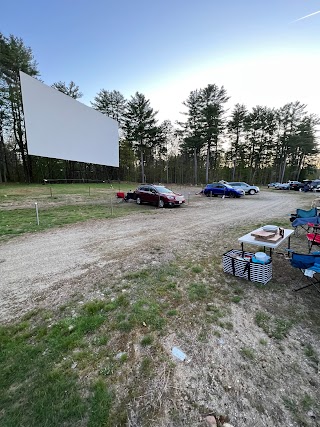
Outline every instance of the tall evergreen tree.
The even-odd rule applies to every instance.
[[[288,159],[290,152],[292,143],[294,143],[295,138],[292,139],[294,136],[298,127],[306,114],[306,105],[302,104],[298,101],[285,104],[282,108],[280,108],[277,113],[278,129],[277,147],[276,158],[276,165],[278,169],[278,178],[279,182],[283,182],[286,172],[286,168],[288,164]]]
[[[137,92],[127,103],[126,110],[124,117],[124,131],[126,140],[130,141],[133,149],[140,161],[141,171],[141,182],[144,183],[146,179],[145,174],[145,160],[148,155],[151,152],[156,140],[158,129],[156,122],[156,113],[150,105],[150,101],[142,94]]]
[[[297,127],[295,133],[291,138],[291,148],[289,156],[291,160],[292,169],[294,172],[294,178],[298,181],[300,178],[301,172],[304,165],[307,160],[319,154],[319,148],[316,139],[316,128],[320,123],[320,121],[318,117],[314,115],[306,115],[301,122]]]
[[[201,150],[204,144],[202,125],[201,102],[201,93],[198,89],[190,92],[189,96],[182,104],[187,108],[187,112],[184,113],[187,118],[186,122],[178,122],[178,125],[182,128],[180,132],[178,130],[178,133],[182,138],[181,148],[184,154],[193,155],[194,184],[197,185],[198,181],[198,163]]]
[[[274,136],[276,127],[275,112],[270,108],[261,106],[257,106],[252,109],[252,112],[248,115],[246,120],[247,136],[247,142],[246,146],[247,150],[247,166],[249,169],[248,179],[252,182],[259,178],[259,172],[262,167],[266,167],[271,165],[273,160],[274,144]]]
[[[28,155],[27,143],[25,133],[21,92],[19,71],[22,71],[31,76],[36,76],[40,73],[37,68],[37,64],[34,59],[31,48],[25,46],[22,39],[11,35],[7,37],[0,33],[0,79],[1,97],[10,119],[10,127],[14,135],[16,147],[21,157],[25,178],[29,183],[32,179],[32,166],[30,158]]]
[[[97,110],[111,118],[117,121],[120,127],[122,127],[124,123],[124,117],[126,105],[126,100],[124,96],[120,92],[115,90],[111,91],[108,91],[102,88],[95,97],[93,102],[91,102],[92,107]]]
[[[207,184],[209,181],[209,176],[211,152],[213,146],[213,169],[216,170],[218,165],[219,153],[219,138],[224,128],[224,114],[225,112],[224,105],[229,99],[229,98],[223,85],[220,89],[216,84],[210,84],[201,91],[201,116],[203,132],[203,137],[206,147],[206,172],[205,179]]]
[[[65,94],[73,98],[74,99],[80,99],[83,95],[83,94],[80,90],[78,85],[76,85],[72,80],[68,85],[64,82],[60,81],[55,83],[54,84],[53,82],[52,87]]]
[[[228,122],[227,127],[231,143],[229,156],[232,163],[232,170],[231,181],[235,181],[236,177],[235,178],[237,164],[242,164],[244,155],[243,153],[243,149],[245,125],[248,112],[244,104],[236,104],[231,114],[231,118]]]

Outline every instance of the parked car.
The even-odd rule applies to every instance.
[[[230,183],[228,184],[237,189],[241,189],[245,191],[246,194],[248,194],[252,195],[257,193],[261,191],[260,190],[259,187],[250,185],[244,182],[228,182]]]
[[[304,184],[299,181],[288,181],[289,185],[289,189],[292,190],[299,191],[301,187],[302,189],[304,186]]]
[[[185,202],[185,198],[182,194],[176,193],[162,185],[143,184],[136,189],[134,193],[134,198],[137,204],[146,203],[150,203],[162,208],[166,206],[172,207],[175,206],[179,206]]]
[[[276,187],[275,185],[275,189],[282,190],[289,190],[290,188],[290,184],[288,183],[278,183]]]
[[[271,183],[270,183],[266,186],[269,188],[274,188],[280,184],[279,182],[273,182]]]
[[[320,180],[318,179],[311,181],[310,186],[311,190],[315,192],[316,192],[320,191]]]
[[[244,196],[245,192],[241,189],[237,189],[226,183],[219,182],[217,183],[213,183],[205,185],[207,186],[203,189],[202,193],[208,197],[212,196],[216,197],[220,195],[221,196],[225,196],[229,197],[238,198],[242,196]]]

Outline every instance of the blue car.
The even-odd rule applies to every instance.
[[[244,195],[246,193],[241,189],[237,189],[228,184],[217,182],[219,183],[215,183],[207,184],[206,186],[203,190],[203,194],[209,197],[225,196],[234,198],[238,198]]]

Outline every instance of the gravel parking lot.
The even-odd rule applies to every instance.
[[[238,227],[245,230],[239,236],[251,230],[251,224],[264,223],[272,223],[273,218],[285,218],[298,207],[309,206],[314,197],[311,193],[263,191],[259,194],[238,199],[207,198],[201,195],[196,195],[194,188],[184,189],[185,196],[190,202],[181,208],[169,209],[156,209],[150,206],[149,214],[136,214],[118,219],[91,221],[45,232],[18,237],[0,245],[0,266],[1,272],[0,295],[0,321],[6,322],[39,305],[61,304],[67,300],[68,296],[76,292],[86,293],[91,291],[92,284],[104,277],[139,268],[148,263],[159,264],[174,257],[178,254],[197,252],[198,242],[207,242],[212,248],[215,244],[218,251],[225,247],[237,245],[232,231]]]

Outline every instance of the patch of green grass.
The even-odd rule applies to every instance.
[[[262,312],[258,312],[255,317],[255,321],[258,326],[264,330],[264,332],[268,333],[269,331],[269,324],[271,317],[267,314]]]
[[[275,319],[274,322],[274,327],[271,333],[272,333],[272,336],[277,339],[280,340],[286,337],[289,331],[293,324],[293,322],[289,320],[283,319]]]
[[[188,294],[190,301],[197,301],[205,299],[207,297],[208,293],[207,289],[205,284],[201,283],[191,283],[188,287]]]
[[[267,344],[267,340],[263,339],[260,339],[259,342],[261,345],[266,346]]]
[[[94,341],[94,345],[101,346],[103,346],[107,344],[109,340],[107,336],[105,335],[99,335],[95,337]]]
[[[133,304],[131,308],[130,320],[136,325],[141,325],[145,324],[152,329],[156,329],[158,330],[162,329],[165,323],[165,319],[162,316],[161,311],[161,306],[157,303],[151,301],[145,300],[140,300]]]
[[[224,322],[224,328],[230,331],[233,330],[233,324],[234,323],[230,322],[226,321],[228,322]]]
[[[137,272],[129,273],[125,276],[125,279],[130,280],[144,279],[149,277],[151,273],[150,270],[146,269],[138,271]]]
[[[125,363],[128,359],[128,355],[127,353],[123,353],[120,357],[120,359],[119,359],[121,363]]]
[[[116,317],[116,328],[123,332],[129,332],[135,327],[148,326],[152,330],[161,330],[165,324],[165,319],[162,315],[162,307],[161,305],[150,300],[141,299],[137,301],[129,307],[123,312],[118,313]]]
[[[109,376],[114,374],[116,370],[116,364],[114,362],[110,361],[107,364],[100,369],[99,374],[105,376]]]
[[[243,356],[248,359],[253,360],[255,359],[255,352],[252,348],[246,347],[242,347],[244,348],[241,348],[240,352],[242,355]]]
[[[207,304],[206,310],[209,315],[206,319],[214,323],[218,321],[220,319],[224,317],[225,313],[218,307],[212,304]]]
[[[285,407],[291,412],[295,420],[299,426],[304,427],[309,427],[310,425],[306,417],[305,413],[313,407],[314,403],[314,401],[309,395],[305,394],[301,399],[299,402],[297,402],[290,398],[286,396],[283,396],[282,399],[283,402]]]
[[[153,342],[153,337],[149,335],[145,336],[141,339],[140,344],[143,346],[148,346],[152,344]]]
[[[198,335],[197,339],[198,339],[199,342],[208,342],[208,331],[206,329],[202,329]]]
[[[144,357],[142,360],[140,367],[140,371],[141,375],[142,375],[149,378],[151,377],[153,369],[152,368],[153,364],[152,363],[152,359],[148,357]]]
[[[119,321],[117,325],[117,328],[119,331],[129,333],[134,327],[134,323],[127,320],[121,320],[123,321]]]
[[[238,295],[234,296],[233,296],[231,300],[233,303],[238,303],[243,299]]]
[[[191,269],[192,272],[197,274],[202,272],[203,270],[204,269],[200,266],[193,266]]]
[[[304,354],[314,363],[318,365],[319,361],[319,359],[317,353],[314,349],[311,344],[307,344],[304,349]]]
[[[103,310],[105,306],[105,302],[101,300],[94,300],[96,301],[91,301],[83,305],[83,310],[89,314],[91,314],[92,315],[102,311]]]
[[[101,378],[92,386],[92,396],[90,402],[91,411],[87,426],[89,427],[110,426],[109,422],[110,412],[112,404],[112,395],[108,389],[105,383]]]
[[[289,319],[272,318],[272,316],[262,312],[258,312],[255,317],[255,321],[258,326],[262,328],[267,335],[276,339],[281,340],[285,338],[293,324],[293,320]]]
[[[285,396],[283,396],[282,399],[285,406],[291,413],[296,414],[297,410],[297,406],[295,402],[291,399]]]
[[[2,410],[0,421],[1,425],[25,425],[40,426],[48,425],[56,427],[66,424],[77,425],[89,410],[90,405],[86,399],[82,397],[78,385],[77,373],[69,367],[67,355],[71,355],[73,350],[82,346],[85,336],[98,328],[104,322],[104,317],[96,315],[85,315],[72,319],[67,318],[59,321],[50,328],[43,324],[33,327],[24,322],[15,325],[0,328],[0,406]],[[72,358],[81,360],[81,352],[72,354]],[[82,357],[87,359],[88,354]]]
[[[307,394],[305,394],[301,400],[300,404],[304,411],[306,412],[310,410],[314,404],[314,399],[310,396]]]
[[[35,209],[25,209],[1,210],[0,215],[0,236],[6,237],[15,236],[29,232],[38,232],[49,228],[58,227],[79,222],[86,221],[92,219],[104,219],[114,217],[119,217],[130,213],[129,209],[125,209],[120,205],[114,205],[112,213],[110,208],[101,202],[101,205],[96,204],[84,205],[70,205],[49,207],[43,208],[39,204],[39,226],[37,223]]]
[[[172,309],[167,312],[167,316],[176,316],[178,314],[178,310],[174,309]]]

